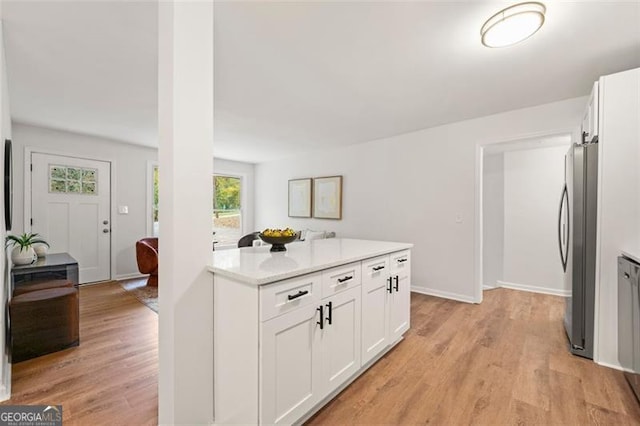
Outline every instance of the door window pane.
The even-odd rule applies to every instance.
[[[49,165],[49,193],[70,193],[90,195],[97,195],[97,188],[96,184],[97,178],[97,169],[83,168],[59,165]]]

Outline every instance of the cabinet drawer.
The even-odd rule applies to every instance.
[[[390,273],[389,260],[390,259],[388,255],[385,255],[374,258],[365,260],[362,263],[362,273],[363,277],[362,280],[365,286],[369,283],[379,281],[388,277]]]
[[[320,299],[320,289],[321,277],[320,273],[316,273],[290,279],[277,283],[267,285],[260,288],[260,318],[262,322],[287,312],[294,310],[307,305],[319,303]]]
[[[409,274],[410,270],[410,250],[406,250],[390,254],[390,265],[391,275],[401,273]]]
[[[361,284],[361,262],[356,262],[350,264],[330,269],[322,272],[322,298],[324,298],[348,289],[352,288]]]

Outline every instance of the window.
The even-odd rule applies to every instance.
[[[213,207],[214,211],[213,222],[213,227],[215,234],[214,239],[217,245],[236,245],[238,241],[243,235],[241,201],[242,181],[240,177],[220,175],[213,175],[214,194]]]
[[[81,168],[72,166],[54,165],[49,165],[49,193],[72,193],[88,195],[97,195],[97,190],[96,186],[97,180],[97,169],[91,168]]]
[[[159,236],[159,222],[158,218],[159,206],[159,193],[158,178],[159,174],[157,165],[152,165],[151,177],[152,185],[151,192],[151,218],[152,228],[151,230],[152,236],[157,237]]]
[[[241,202],[242,196],[242,178],[237,176],[219,175],[213,175],[213,221],[214,240],[217,246],[235,246],[243,234]],[[159,236],[159,178],[158,165],[150,163],[149,168],[150,183],[148,197],[149,201],[150,231],[152,236]]]

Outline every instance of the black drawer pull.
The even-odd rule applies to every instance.
[[[374,272],[375,271],[379,271],[385,268],[385,266],[377,266],[372,268]]]
[[[393,291],[392,282],[393,278],[392,277],[388,277],[390,278],[387,278],[388,287],[387,288],[388,293],[392,293]]]
[[[293,300],[298,298],[309,293],[309,291],[305,290],[300,290],[299,292],[294,295],[288,295],[288,300]]]
[[[352,279],[353,279],[353,276],[347,276],[343,278],[339,278],[337,281],[340,283],[343,283]]]
[[[332,323],[332,303],[330,300],[326,305],[326,306],[328,309],[328,315],[326,319],[329,325],[333,324]]]
[[[403,259],[398,259],[397,262],[399,263],[403,263],[407,261],[409,259],[405,258],[401,258]]]
[[[398,292],[399,290],[399,276],[396,275],[395,278],[396,283],[395,286],[395,291]]]
[[[319,325],[321,330],[324,328],[324,305],[321,305],[315,310],[319,311],[319,321],[315,323]]]

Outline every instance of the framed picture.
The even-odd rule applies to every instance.
[[[299,179],[289,180],[288,193],[288,217],[298,217],[311,218],[311,205],[312,199],[311,195],[312,189],[312,178],[306,178],[304,179]]]
[[[329,177],[314,178],[313,200],[313,216],[316,218],[331,219],[342,219],[342,176],[333,176]]]

